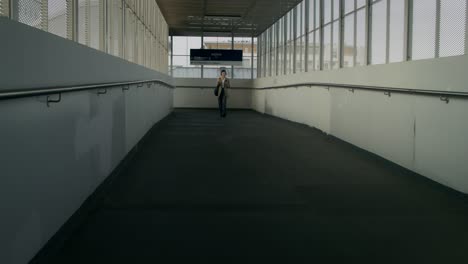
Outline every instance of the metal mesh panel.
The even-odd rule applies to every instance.
[[[440,34],[440,57],[449,56],[463,55],[465,52],[465,39],[466,15],[466,10],[467,0],[441,0]]]
[[[78,5],[78,42],[84,45],[90,46],[90,0],[79,0]]]
[[[9,0],[0,0],[0,16],[9,16]]]
[[[122,1],[118,0],[108,0],[108,13],[109,17],[108,21],[109,25],[109,34],[108,38],[109,42],[109,53],[115,56],[121,56],[122,30]]]
[[[27,25],[46,30],[48,29],[47,22],[47,1],[41,0],[43,1],[35,0],[18,0],[18,21]]]
[[[137,28],[137,45],[138,43],[137,50],[137,59],[138,57],[137,63],[139,64],[143,64],[144,53],[143,55],[144,50],[143,31],[143,26],[140,20],[138,20],[137,23],[138,27]]]
[[[414,0],[413,15],[413,36],[412,58],[415,60],[420,59],[435,58],[436,31],[436,0]]]
[[[135,62],[135,39],[136,19],[132,11],[129,6],[128,8],[127,6],[126,15],[126,24],[125,35],[126,39],[125,48],[126,49],[125,53],[126,59],[130,61]]]
[[[99,0],[79,0],[78,19],[78,39],[80,43],[96,49],[102,49],[102,37],[104,33],[103,30],[103,6]]]
[[[70,3],[71,5],[71,1],[57,0],[48,0],[48,30],[49,32],[64,38],[71,38],[71,33],[68,29],[69,27],[67,26],[69,21],[68,17],[69,15],[67,4]]]

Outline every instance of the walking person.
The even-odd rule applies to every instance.
[[[227,98],[229,97],[230,81],[227,77],[227,73],[225,69],[221,69],[220,76],[217,81],[217,85],[216,88],[218,92],[217,94],[218,96],[218,102],[220,114],[221,117],[226,117],[226,112]]]

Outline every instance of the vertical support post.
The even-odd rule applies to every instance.
[[[329,68],[330,70],[334,68],[333,61],[333,49],[334,31],[334,0],[330,0],[331,2],[331,15],[330,30],[331,34],[330,35],[330,68]]]
[[[466,2],[465,11],[465,50],[464,54],[468,54],[468,1]]]
[[[73,32],[74,30],[73,36],[73,40],[76,42],[80,41],[79,40],[79,0],[74,0],[73,5]]]
[[[122,14],[121,12],[122,20],[121,27],[122,27],[121,46],[122,53],[121,56],[124,59],[128,59],[127,53],[126,50],[126,4],[125,0],[121,0]]]
[[[365,55],[365,65],[367,65],[371,64],[372,44],[371,46],[372,32],[372,17],[371,0],[366,0],[366,5],[365,9],[366,15],[366,23],[365,42],[367,47]]]
[[[254,37],[252,34],[251,39],[251,79],[254,79]]]
[[[174,69],[173,60],[174,55],[173,44],[173,36],[172,33],[170,37],[171,39],[170,47],[171,51],[170,53],[171,55],[171,73],[170,71],[171,76],[174,76],[173,69]]]
[[[435,42],[436,40],[435,47],[435,58],[439,58],[440,56],[440,32],[441,14],[441,0],[437,0],[436,3],[436,19],[435,24],[436,22],[435,29]]]
[[[8,0],[7,3],[8,7],[7,5],[8,10],[7,13],[8,11],[7,17],[12,20],[14,20],[14,18],[15,18],[13,14],[14,14],[13,1],[13,0]],[[16,1],[14,1],[14,2],[18,2]]]
[[[45,31],[48,32],[48,0],[41,0],[41,19],[40,28]]]
[[[275,48],[276,46],[275,53],[276,58],[275,63],[275,76],[278,76],[279,74],[279,64],[280,58],[279,60],[280,35],[280,30],[281,24],[279,19],[276,23],[275,30],[275,37],[276,35],[275,42]]]
[[[345,15],[344,0],[340,0],[339,13],[339,44],[339,59],[338,57],[339,63],[339,68],[343,68],[344,60],[344,15]]]
[[[391,14],[390,10],[391,8],[391,1],[389,0],[385,0],[387,1],[386,12],[386,57],[385,62],[387,65],[390,61],[390,32]]]
[[[305,0],[305,2],[304,6],[305,10],[304,29],[304,35],[305,39],[304,43],[305,47],[304,62],[304,71],[307,72],[308,72],[309,45],[309,31],[310,31],[309,27],[310,13],[309,15],[310,5],[310,1],[314,1],[312,0]]]
[[[296,72],[296,61],[297,55],[296,57],[297,49],[297,12],[298,6],[297,6],[293,9],[293,13],[292,25],[293,33],[292,37],[293,45],[292,59],[293,65],[292,63],[293,68],[292,69],[292,73],[295,74]]]
[[[353,17],[354,21],[353,24],[354,29],[353,44],[353,64],[350,66],[354,67],[356,66],[357,54],[357,12],[357,0],[355,0],[354,3],[354,10]]]
[[[261,34],[257,36],[257,78],[261,78],[262,76],[261,77],[262,59],[262,42],[261,37],[262,39],[262,34]]]
[[[231,30],[231,50],[234,50],[234,33],[232,29]],[[235,78],[234,67],[234,65],[231,65],[231,73],[232,77],[230,78]]]
[[[72,41],[78,42],[78,0],[70,0],[66,2],[66,19],[67,35],[67,39],[74,40]]]
[[[320,25],[320,61],[319,70],[323,70],[324,60],[324,4],[323,6],[324,0],[318,0],[322,2],[320,2],[320,19],[319,17]]]
[[[287,42],[287,35],[289,34],[288,29],[288,21],[287,17],[284,17],[283,20],[283,62],[282,60],[283,65],[282,69],[283,69],[282,75],[286,75],[287,73],[287,63],[288,63],[287,59],[287,55],[289,51],[288,49]]]
[[[268,31],[267,36],[267,43],[268,47],[267,52],[268,50],[267,59],[268,71],[266,74],[266,76],[270,77],[272,74],[272,63],[271,65],[272,57],[272,35],[273,31],[271,27],[266,31]]]
[[[104,14],[103,19],[103,36],[104,44],[103,42],[104,48],[103,52],[109,53],[109,39],[108,16],[108,0],[103,0],[103,10]]]
[[[412,41],[413,21],[413,0],[405,0],[405,33],[404,38],[405,36],[404,49],[404,57],[406,61],[408,61],[412,60]]]
[[[201,41],[200,46],[201,44],[201,49],[204,49],[204,44],[203,46],[204,40],[204,32],[202,29],[201,36]],[[201,65],[201,78],[204,78],[204,65]]]

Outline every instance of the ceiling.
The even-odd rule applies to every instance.
[[[230,34],[232,31],[237,36],[257,36],[265,30],[296,5],[303,0],[156,0],[169,26],[170,33],[173,35],[200,35],[203,31],[205,36],[214,35]]]

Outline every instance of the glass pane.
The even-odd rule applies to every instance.
[[[296,72],[304,72],[305,70],[305,65],[304,61],[305,55],[305,37],[301,37],[297,39],[296,44]]]
[[[234,66],[234,73],[233,78],[236,79],[251,79],[251,74],[252,58],[250,57],[243,57],[243,59],[242,66]]]
[[[386,63],[386,8],[387,4],[386,0],[383,0],[372,4],[372,25],[371,60],[371,64],[382,64]]]
[[[405,31],[404,24],[404,10],[405,6],[404,4],[405,0],[390,0],[390,32],[389,62],[399,62],[404,61],[404,35]]]
[[[308,71],[313,71],[314,69],[314,45],[315,41],[314,40],[314,35],[315,37],[314,31],[308,33],[308,40],[309,42],[307,46],[308,52],[307,65],[308,63]]]
[[[466,10],[467,0],[441,0],[441,11],[440,34],[440,57],[450,56],[463,55],[465,50],[465,39],[466,15]]]
[[[355,52],[354,45],[354,14],[350,14],[345,17],[344,24],[344,37],[343,58],[343,67],[353,67],[354,65],[354,50]]]
[[[190,55],[190,49],[200,49],[201,47],[201,37],[182,37],[174,36],[173,39],[174,42],[173,47],[173,51],[175,55]]]
[[[344,0],[344,3],[345,13],[348,13],[354,10],[354,8],[355,0]]]
[[[321,1],[319,0],[315,0],[315,27],[316,29],[320,27],[320,5]]]
[[[324,27],[324,35],[323,46],[324,44],[323,50],[324,54],[323,55],[323,69],[326,70],[333,68],[331,66],[332,62],[331,61],[331,48],[332,50],[331,41],[331,24],[330,24]]]
[[[277,65],[278,63],[277,71],[278,75],[281,75],[282,71],[283,67],[282,69],[283,58],[283,54],[282,52],[283,46],[280,46],[278,49],[278,53],[277,62],[278,60]]]
[[[357,0],[356,3],[357,6],[355,7],[359,8],[362,7],[366,5],[366,0]]]
[[[436,0],[414,0],[413,17],[413,36],[412,59],[414,60],[431,58],[435,58],[435,46],[436,38],[435,34],[436,30]]]
[[[333,69],[337,69],[340,67],[339,63],[339,59],[340,53],[339,55],[340,48],[339,29],[339,22],[337,21],[333,23],[333,40],[332,59],[332,67]]]
[[[357,26],[356,31],[356,60],[355,65],[362,65],[362,66],[366,65],[366,47],[365,34],[366,30],[365,17],[365,10],[363,9],[359,10],[356,14],[356,22]]]
[[[335,20],[339,19],[340,9],[340,0],[332,0],[334,1],[333,8],[333,20]]]
[[[301,34],[301,25],[302,27],[301,20],[301,5],[299,5],[295,8],[296,14],[296,22],[295,20],[296,26],[296,35],[293,37],[295,38],[299,37]]]
[[[229,65],[205,65],[203,71],[203,78],[216,78],[220,76],[220,74],[221,70],[225,69],[228,77],[229,77],[233,76],[231,74],[231,66]]]
[[[315,37],[314,53],[314,69],[316,70],[320,70],[320,55],[321,57],[320,50],[320,43],[321,45],[320,37],[321,39],[320,31],[321,33],[320,29],[317,29],[315,32]]]
[[[201,66],[196,66],[190,65],[190,56],[173,56],[173,76],[177,78],[201,78]]]
[[[309,31],[312,31],[314,28],[315,17],[314,10],[315,5],[314,0],[310,0],[309,4],[309,8],[308,12],[309,18],[308,25]]]
[[[276,74],[276,69],[277,51],[277,34],[276,30],[277,28],[275,24],[272,29],[272,35],[271,42],[272,40],[271,47],[272,45],[271,54],[271,76],[275,76]]]
[[[331,3],[332,0],[327,0],[329,1],[324,1],[324,22],[325,24],[331,21],[332,10]]]
[[[215,36],[217,37],[204,37],[203,42],[203,48],[206,49],[232,49],[232,38],[230,37],[221,37]]]

